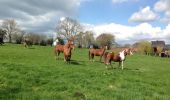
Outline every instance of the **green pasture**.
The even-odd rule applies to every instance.
[[[11,44],[6,44],[0,47],[0,100],[170,100],[170,58],[164,58],[149,56],[135,54],[132,56],[128,56],[124,64],[125,70],[118,69],[118,63],[112,63],[114,68],[109,70],[105,68],[104,64],[99,62],[99,57],[95,57],[95,62],[90,62],[88,59],[88,49],[80,49],[76,48],[73,52],[71,64],[66,64],[63,60],[63,55],[60,55],[61,60],[55,60],[53,49],[53,47],[47,46],[34,46],[30,48],[24,48],[23,45]]]

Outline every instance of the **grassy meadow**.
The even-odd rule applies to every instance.
[[[47,46],[34,46],[31,48],[24,48],[23,45],[11,44],[6,44],[0,47],[0,100],[170,100],[170,59],[157,57],[134,54],[133,56],[128,56],[124,64],[125,68],[124,70],[118,69],[118,63],[112,63],[114,69],[107,70],[104,64],[99,62],[99,57],[95,57],[95,62],[90,62],[88,59],[88,49],[80,49],[76,48],[73,52],[72,60],[71,64],[66,64],[62,59],[58,60],[55,60],[53,49],[53,47]],[[63,58],[63,55],[60,55],[60,58]]]

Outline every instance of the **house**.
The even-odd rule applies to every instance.
[[[151,41],[151,47],[155,48],[160,47],[165,49],[166,48],[165,43],[164,41],[160,41],[156,40],[158,41]]]

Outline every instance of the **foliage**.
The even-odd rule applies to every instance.
[[[2,28],[6,31],[7,34],[6,34],[9,40],[9,44],[10,43],[12,42],[12,38],[14,34],[17,34],[20,30],[20,29],[17,23],[14,19],[8,19],[4,20],[2,24]]]
[[[73,39],[75,38],[75,34],[76,36],[81,30],[82,32],[82,27],[78,21],[74,19],[67,17],[62,20],[58,20],[60,21],[57,23],[57,35],[60,37],[64,38],[68,40]]]
[[[145,41],[142,41],[138,42],[137,46],[136,46],[138,50],[138,52],[143,54],[147,52],[147,53],[151,53],[153,51],[151,47],[151,42]]]
[[[24,38],[24,35],[27,33],[24,31],[18,31],[18,33],[13,34],[13,40],[16,42],[14,43],[21,44]]]
[[[27,33],[24,37],[25,40],[33,41],[31,42],[35,45],[40,45],[41,41],[43,45],[44,43],[45,42],[47,37],[46,36],[46,35],[34,33]]]
[[[4,42],[4,40],[6,33],[6,31],[0,28],[0,44],[1,46]]]
[[[92,32],[91,31],[87,31],[85,32],[81,32],[76,35],[76,40],[78,44],[78,46],[82,47],[86,47],[86,49],[89,45],[94,44],[94,37]]]
[[[102,46],[106,46],[111,47],[112,43],[116,42],[115,41],[115,36],[109,33],[104,33],[100,35],[96,38],[97,43]]]

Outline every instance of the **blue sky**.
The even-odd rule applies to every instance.
[[[78,17],[81,22],[93,24],[108,23],[112,22],[126,25],[133,24],[135,23],[130,23],[128,20],[133,13],[136,12],[142,8],[149,6],[153,7],[154,3],[158,0],[145,0],[133,1],[135,0],[128,1],[124,3],[119,3],[115,4],[111,1],[113,0],[91,0],[93,1],[89,1],[82,3],[78,11]]]

